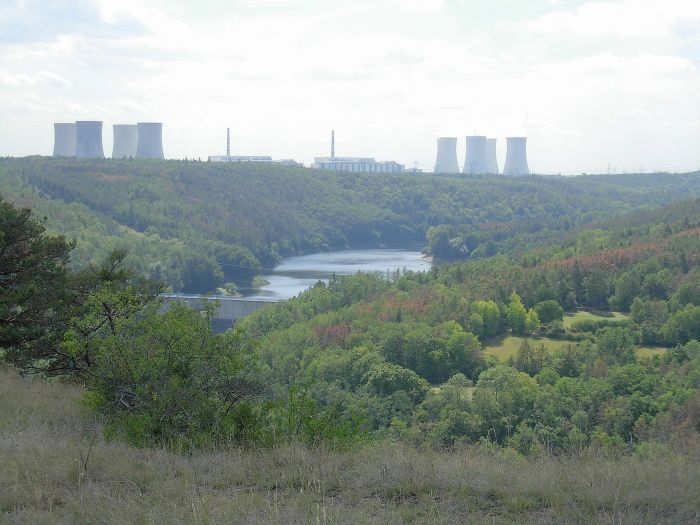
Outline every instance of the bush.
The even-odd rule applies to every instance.
[[[87,403],[107,418],[107,433],[121,437],[136,445],[168,444],[188,447],[255,435],[255,429],[240,426],[256,425],[257,420],[237,411],[238,406],[262,393],[263,386],[252,379],[252,369],[239,348],[239,333],[233,332],[221,335],[212,332],[209,316],[204,316],[179,304],[173,304],[167,313],[158,313],[158,305],[151,305],[137,317],[120,319],[107,331],[91,340],[96,352],[96,364],[87,381]],[[73,333],[66,336],[67,341],[80,337]]]

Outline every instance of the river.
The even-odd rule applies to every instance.
[[[261,275],[269,284],[261,288],[243,288],[239,290],[244,297],[252,299],[282,300],[292,298],[315,284],[319,280],[327,281],[332,274],[341,275],[349,275],[359,272],[382,272],[399,270],[426,271],[430,269],[432,263],[418,251],[397,249],[367,249],[365,250],[347,250],[286,258],[272,271]]]

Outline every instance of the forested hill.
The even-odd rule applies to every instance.
[[[7,199],[28,206],[47,217],[49,228],[79,241],[73,256],[78,266],[101,257],[118,245],[130,248],[129,264],[152,277],[163,280],[174,290],[209,291],[227,281],[249,282],[257,268],[273,266],[281,256],[352,247],[428,245],[438,259],[487,257],[559,232],[642,207],[652,207],[700,194],[700,175],[629,175],[602,177],[533,177],[515,180],[502,177],[360,174],[340,174],[273,165],[237,164],[226,165],[193,161],[135,161],[59,159],[32,157],[21,159],[0,159],[0,194]]]

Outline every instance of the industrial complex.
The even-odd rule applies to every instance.
[[[466,150],[462,173],[469,174],[500,174],[497,157],[497,139],[484,136],[467,136],[465,140]],[[503,174],[510,176],[524,176],[530,174],[527,158],[525,137],[506,137],[507,153]],[[457,157],[457,137],[438,137],[437,142],[437,154],[434,172],[448,174],[460,173]]]
[[[226,155],[209,156],[208,159],[211,162],[227,162],[250,163],[270,163],[294,166],[301,166],[301,164],[291,159],[287,159],[273,160],[271,156],[255,156],[231,155],[231,141],[230,128],[227,128],[226,143]]]
[[[77,121],[73,123],[54,123],[54,157],[101,158],[105,158],[102,139],[102,121]],[[114,139],[113,143],[112,158],[164,159],[162,140],[162,123],[151,123],[143,122],[135,125],[127,124],[118,124],[113,126]]]
[[[163,159],[162,123],[152,122],[141,122],[137,124],[113,124],[113,140],[112,159]],[[101,121],[77,121],[73,123],[54,123],[54,157],[104,158]],[[335,155],[335,131],[331,131],[330,157],[315,157],[310,167],[314,169],[358,173],[384,173],[421,172],[416,169],[407,170],[404,165],[394,161],[378,161],[371,157],[340,157]],[[465,155],[461,174],[501,174],[497,157],[497,139],[479,135],[465,136]],[[506,137],[507,153],[502,174],[515,177],[530,175],[526,147],[527,137]],[[438,137],[437,142],[437,152],[434,173],[449,174],[460,173],[457,151],[458,137]],[[289,159],[274,160],[271,156],[231,155],[231,138],[230,129],[226,129],[226,155],[216,155],[207,157],[210,162],[271,163],[294,166],[303,166],[299,162]]]
[[[393,161],[377,161],[373,158],[369,157],[337,157],[335,154],[335,132],[331,131],[331,153],[330,157],[316,157],[310,168],[337,171],[364,173],[400,173],[405,171],[405,166]]]

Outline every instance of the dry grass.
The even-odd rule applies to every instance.
[[[313,450],[294,444],[268,450],[248,451],[235,449],[186,457],[162,450],[138,449],[96,438],[96,426],[80,413],[77,403],[80,389],[18,378],[12,371],[0,370],[0,522],[34,524],[111,523],[337,523],[342,524],[387,523],[700,523],[700,459],[692,455],[659,457],[653,460],[632,457],[610,460],[595,457],[523,459],[519,456],[472,447],[455,452],[419,451],[409,447],[384,445],[348,452]]]

